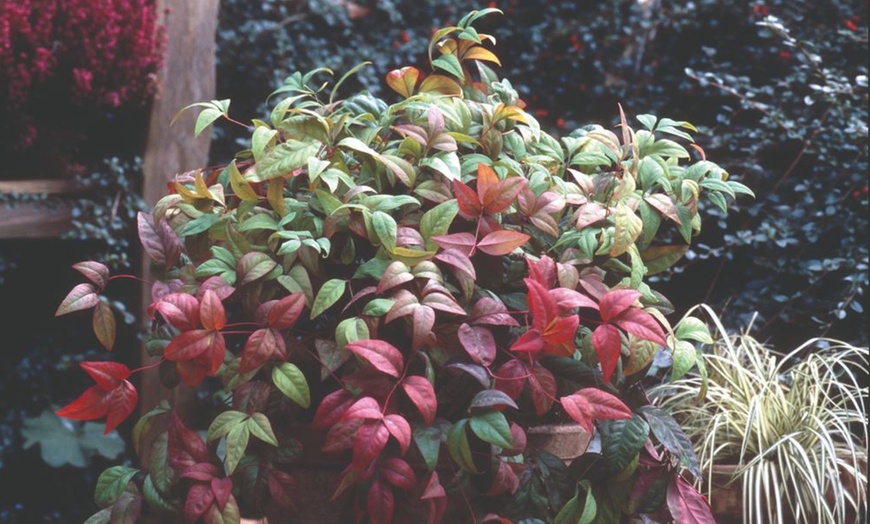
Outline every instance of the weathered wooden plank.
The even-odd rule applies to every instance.
[[[60,236],[71,228],[72,218],[71,213],[72,205],[67,202],[52,204],[52,208],[43,203],[31,203],[18,203],[13,206],[0,205],[0,239],[8,240],[13,239],[43,239],[56,238]]]
[[[26,180],[0,180],[0,193],[39,194],[70,194],[81,190],[73,180],[57,179],[28,179]]]

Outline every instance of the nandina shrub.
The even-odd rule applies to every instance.
[[[113,0],[109,1],[79,0],[23,0],[5,3],[0,14],[0,118],[11,125],[3,126],[1,138],[5,152],[39,151],[35,158],[51,151],[53,140],[82,140],[83,132],[100,133],[110,122],[109,114],[120,119],[124,108],[142,107],[150,100],[156,86],[156,74],[162,60],[163,32],[158,23],[158,9],[155,0]],[[12,166],[24,168],[32,167],[23,162]],[[111,139],[111,133],[103,133],[105,139]],[[75,151],[69,144],[64,152]]]
[[[668,299],[650,287],[646,278],[676,263],[700,228],[698,206],[702,199],[727,211],[729,199],[749,190],[733,181],[694,144],[686,122],[639,114],[636,130],[621,111],[618,133],[592,124],[559,139],[543,131],[508,81],[499,79],[489,65],[500,61],[473,23],[494,10],[486,8],[434,33],[428,47],[430,73],[408,66],[389,72],[385,82],[400,98],[393,104],[364,92],[342,99],[336,95],[350,72],[332,84],[325,69],[291,75],[272,97],[277,101],[266,120],[252,120],[250,146],[221,169],[202,169],[180,175],[150,213],[139,214],[139,234],[155,275],[147,315],[152,325],[146,345],[167,387],[183,384],[217,400],[206,412],[185,414],[166,401],[144,415],[132,429],[134,449],[149,459],[138,468],[117,465],[105,471],[97,484],[98,522],[142,514],[209,522],[237,522],[241,516],[267,516],[276,523],[310,510],[301,494],[313,461],[340,465],[329,507],[378,522],[618,519],[621,514],[688,522],[712,522],[709,508],[689,480],[701,474],[689,441],[670,416],[648,403],[644,379],[660,349],[672,354],[674,379],[696,364],[694,342],[710,339],[702,322],[689,316],[672,327]],[[106,419],[106,431],[119,426],[138,406],[130,368],[116,361],[83,362],[82,368],[96,383],[57,414],[74,419]],[[76,286],[57,308],[58,315],[93,309],[94,334],[108,349],[114,345],[115,320],[100,296],[115,278],[102,263],[84,262],[74,265],[89,281]],[[593,444],[567,468],[561,457],[527,447],[528,429],[550,424],[582,428]],[[229,100],[200,103],[195,133],[228,114]]]

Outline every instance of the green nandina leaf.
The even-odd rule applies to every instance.
[[[107,436],[103,434],[104,429],[101,424],[89,422],[83,424],[58,417],[50,410],[44,410],[39,417],[24,419],[21,435],[24,439],[23,448],[27,449],[36,444],[40,444],[40,453],[44,462],[53,467],[59,467],[67,464],[81,468],[87,467],[90,456],[96,454],[111,459],[117,458],[124,450],[125,444],[116,431],[112,431]]]
[[[381,298],[376,298],[367,303],[363,310],[362,314],[366,316],[380,317],[386,314],[392,307],[395,302],[393,299]],[[366,339],[370,337],[362,337]]]
[[[669,268],[682,258],[689,249],[689,245],[672,245],[668,246],[657,246],[646,249],[640,252],[641,257],[647,268],[647,276],[655,275]]]
[[[339,350],[344,350],[348,344],[360,340],[366,340],[370,338],[370,335],[368,327],[364,320],[358,317],[351,317],[340,322],[335,331],[336,335],[335,337]]]
[[[266,213],[260,213],[246,219],[239,227],[238,230],[242,232],[258,230],[278,231],[278,222],[276,218],[270,214]]]
[[[140,470],[123,466],[113,466],[103,471],[97,481],[95,492],[95,502],[99,507],[104,508],[108,507],[117,501],[125,489],[128,483],[136,474]]]
[[[189,236],[201,233],[207,230],[216,223],[220,216],[219,214],[211,213],[205,213],[188,222],[178,230],[178,235],[182,237]]]
[[[591,490],[586,491],[585,497],[581,497],[579,488],[574,497],[569,500],[558,513],[552,524],[593,524],[597,511],[597,506]],[[588,484],[588,481],[583,481],[582,484]]]
[[[679,457],[682,465],[698,478],[702,477],[700,466],[691,441],[680,426],[672,416],[657,406],[647,405],[642,407],[638,410],[646,419],[650,426],[652,432],[666,449]]]
[[[432,66],[437,67],[451,74],[460,80],[464,80],[464,75],[461,64],[456,56],[447,52],[440,57],[432,61]]]
[[[168,494],[176,483],[179,477],[177,472],[171,465],[168,458],[168,432],[163,432],[154,442],[151,449],[150,471],[149,478],[151,478],[155,488],[163,494]]]
[[[271,258],[268,254],[254,251],[246,254],[238,261],[236,269],[237,274],[241,279],[240,285],[248,284],[268,274],[277,267],[277,262]]]
[[[115,342],[116,334],[116,323],[112,308],[106,303],[102,301],[95,307],[94,311],[92,324],[95,335],[104,348],[111,351]]]
[[[699,319],[695,317],[684,317],[677,325],[675,329],[675,335],[677,339],[682,340],[690,339],[706,344],[713,344],[714,340],[712,339],[709,328]]]
[[[294,363],[286,362],[272,369],[272,379],[277,388],[286,396],[304,408],[309,408],[311,399],[309,387],[306,378],[300,369]]]
[[[196,120],[194,133],[197,138],[205,129],[207,127],[213,123],[223,115],[219,110],[212,108],[206,108],[201,111]]]
[[[396,247],[396,239],[398,227],[394,218],[390,215],[381,211],[375,211],[372,216],[372,224],[378,237],[383,245],[389,252],[393,252]]]
[[[690,343],[683,340],[677,340],[673,350],[671,376],[671,382],[678,380],[696,364],[697,355],[694,346]]]
[[[425,246],[426,250],[433,251],[438,250],[438,245],[430,239],[435,236],[446,235],[455,217],[458,213],[458,202],[454,199],[442,203],[432,208],[423,215],[420,222],[420,232],[425,241]]]
[[[324,283],[318,292],[316,297],[312,306],[310,317],[312,319],[316,318],[333,305],[339,300],[346,290],[347,282],[342,279],[331,279]]]
[[[320,144],[295,140],[291,139],[278,145],[267,152],[256,165],[253,173],[248,176],[251,181],[259,182],[291,174],[297,169],[307,166],[310,157],[315,156],[320,148]]]
[[[239,424],[232,428],[226,436],[226,473],[229,475],[234,472],[238,464],[244,455],[248,442],[250,434],[250,430],[246,424]]]
[[[639,217],[625,204],[621,202],[617,206],[614,214],[615,228],[613,242],[609,253],[611,257],[617,257],[625,253],[640,235],[643,229],[643,223]]]
[[[112,512],[112,508],[105,508],[90,516],[83,524],[111,524]]]
[[[135,454],[139,456],[143,444],[149,443],[145,440],[158,421],[160,415],[168,414],[171,409],[168,401],[163,400],[156,406],[138,420],[134,426],[132,432],[132,441]]]
[[[649,425],[642,417],[634,413],[631,419],[603,420],[598,421],[602,442],[602,452],[608,470],[611,475],[619,474],[635,461],[649,434]]]
[[[246,424],[251,434],[260,440],[269,444],[277,448],[279,444],[275,435],[270,422],[266,415],[260,412],[256,412],[251,415]]]
[[[474,415],[470,420],[470,426],[473,432],[483,441],[504,448],[511,448],[513,444],[509,423],[503,413],[494,410],[490,410],[480,414]]]
[[[425,427],[416,425],[413,429],[413,438],[417,447],[424,459],[429,470],[434,471],[437,464],[441,445],[441,431],[438,427],[434,426]]]
[[[177,514],[180,510],[178,504],[173,501],[168,500],[160,491],[156,486],[151,474],[149,474],[143,483],[143,495],[149,506],[158,510],[158,512],[173,513]]]
[[[252,143],[252,151],[255,161],[259,162],[263,157],[267,147],[277,135],[278,131],[265,126],[258,126],[254,131],[251,141]]]
[[[230,410],[219,414],[212,422],[209,427],[207,433],[207,442],[211,442],[219,439],[225,436],[235,427],[241,423],[247,418],[247,414],[239,411]]]
[[[475,474],[479,473],[474,463],[467,434],[465,429],[469,422],[468,419],[462,419],[453,425],[448,432],[447,442],[450,455],[460,468],[464,470]]]

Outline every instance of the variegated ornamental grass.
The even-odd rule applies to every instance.
[[[692,373],[658,389],[654,394],[662,394],[661,407],[670,410],[695,444],[707,479],[706,488],[709,493],[716,466],[737,465],[734,482],[742,485],[744,522],[782,522],[792,518],[799,522],[843,523],[849,518],[856,521],[866,509],[868,424],[866,409],[868,350],[841,341],[823,338],[810,339],[786,354],[779,353],[749,335],[751,326],[742,333],[728,335],[714,313],[707,309],[722,335],[703,358],[708,376]],[[706,395],[698,398],[706,381]]]

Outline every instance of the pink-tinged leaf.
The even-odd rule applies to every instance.
[[[406,394],[420,412],[426,425],[430,425],[434,421],[437,409],[437,399],[431,382],[422,376],[412,375],[405,378],[401,383],[402,388]]]
[[[627,332],[639,338],[651,341],[661,345],[667,345],[666,336],[662,327],[655,319],[652,315],[640,309],[634,308],[630,308],[625,310],[613,320],[615,324]]]
[[[510,449],[505,449],[502,451],[502,455],[507,456],[513,456],[521,454],[525,451],[527,444],[527,437],[526,433],[521,426],[513,422],[510,423],[511,435],[511,441],[514,447]]]
[[[619,332],[616,327],[608,324],[604,324],[597,327],[593,333],[592,342],[601,365],[603,378],[605,382],[609,382],[612,375],[616,368],[621,355],[621,338]]]
[[[179,471],[183,471],[195,464],[209,462],[209,451],[205,443],[198,433],[186,427],[177,413],[172,411],[168,428],[168,455],[170,464]]]
[[[413,315],[413,326],[412,345],[414,349],[419,348],[434,338],[432,330],[435,323],[435,311],[430,307],[425,305],[421,305],[414,310]]]
[[[191,295],[184,293],[169,293],[153,306],[172,326],[182,331],[188,331],[196,329],[199,325],[200,315],[199,316],[200,305],[196,298]]]
[[[556,263],[548,256],[543,256],[540,260],[536,262],[531,259],[527,260],[529,268],[529,278],[536,282],[546,289],[552,289],[556,282],[557,276]]]
[[[112,389],[116,387],[130,376],[130,371],[128,367],[121,363],[105,361],[98,361],[96,362],[84,362],[80,363],[80,367],[102,388],[106,390]]]
[[[439,476],[437,472],[433,470],[421,495],[421,500],[428,500],[447,497],[446,491],[442,485],[441,485]]]
[[[525,363],[517,359],[513,359],[504,363],[498,370],[496,374],[496,388],[502,391],[515,400],[519,398],[531,373]]]
[[[649,196],[644,198],[644,201],[657,210],[663,215],[678,225],[682,225],[676,206],[671,198],[667,195],[654,193]]]
[[[183,281],[179,279],[172,279],[167,282],[165,282],[158,280],[154,281],[151,288],[151,296],[152,304],[149,305],[148,312],[149,318],[154,318],[154,310],[157,303],[169,294],[179,292],[185,285]],[[204,292],[201,285],[200,289]]]
[[[519,323],[509,314],[507,309],[502,302],[496,299],[488,297],[484,297],[475,302],[470,316],[473,320],[473,324],[481,324],[499,326],[504,326],[519,327]]]
[[[468,186],[459,180],[453,180],[453,191],[458,203],[459,213],[462,217],[470,220],[478,218],[482,212],[482,208],[478,197],[474,191]]]
[[[396,241],[396,245],[400,247],[421,247],[425,246],[425,241],[419,231],[410,227],[401,226],[397,228]]]
[[[503,212],[512,204],[523,187],[526,183],[526,179],[520,176],[514,176],[501,181],[494,186],[488,189],[486,194],[483,199],[484,209],[486,213],[494,214]]]
[[[610,420],[627,419],[632,418],[632,410],[617,397],[609,393],[594,387],[589,387],[578,390],[575,394],[585,398],[589,403],[591,410],[591,416],[596,419],[605,419]]]
[[[508,230],[502,230],[498,231],[493,231],[480,240],[477,246],[483,252],[493,256],[500,256],[509,254],[515,249],[526,243],[530,238],[530,236],[516,231]]]
[[[404,289],[399,289],[393,296],[394,302],[390,309],[385,316],[385,321],[388,323],[398,318],[412,314],[417,307],[419,307],[419,300],[415,295]]]
[[[155,225],[152,214],[140,212],[137,215],[137,225],[140,241],[146,254],[150,257],[153,263],[165,269],[169,269],[177,263],[182,251],[181,241],[169,225],[164,220]]]
[[[563,409],[568,415],[591,435],[594,431],[592,420],[592,408],[586,398],[580,395],[573,394],[559,398]]]
[[[561,195],[551,191],[546,191],[537,198],[535,213],[536,215],[545,214],[552,214],[561,211],[565,206],[567,202]]]
[[[414,277],[407,265],[400,261],[394,261],[385,269],[377,287],[377,293],[380,294],[404,283],[412,281]]]
[[[220,511],[223,511],[232,492],[232,479],[227,477],[228,478],[215,478],[211,479],[210,484],[211,489],[215,496],[215,501]]]
[[[320,403],[316,411],[313,421],[313,426],[317,429],[323,429],[333,425],[337,422],[342,419],[345,413],[355,400],[355,397],[348,391],[344,389],[340,389],[328,394]]]
[[[182,478],[186,478],[203,482],[209,482],[218,475],[219,472],[217,468],[214,464],[205,462],[206,463],[197,463],[185,468],[181,475]]]
[[[173,338],[164,350],[164,357],[175,362],[191,360],[205,353],[212,344],[216,336],[215,332],[204,330],[192,330],[183,332]]]
[[[294,476],[281,470],[273,469],[269,469],[267,480],[268,489],[272,500],[285,510],[295,512],[299,512],[299,505],[295,496],[299,491],[299,484]]]
[[[283,298],[276,303],[269,311],[267,318],[267,324],[274,329],[279,330],[288,329],[294,325],[300,316],[305,305],[305,298],[304,293],[297,292]]]
[[[410,425],[405,418],[397,414],[391,414],[384,417],[383,423],[391,435],[395,438],[399,445],[403,455],[406,453],[410,445],[412,433]]]
[[[608,288],[603,282],[604,272],[601,268],[595,267],[589,267],[580,272],[580,278],[579,285],[593,298],[600,301],[603,296],[608,292]]]
[[[485,197],[489,190],[498,184],[499,178],[492,167],[482,163],[477,163],[477,177],[476,182],[477,196],[480,203],[486,204]]]
[[[669,484],[666,497],[668,509],[675,521],[681,524],[715,524],[715,520],[708,502],[705,497],[701,494],[687,481],[678,475],[674,475]]]
[[[579,208],[576,214],[575,229],[579,231],[593,224],[605,219],[607,216],[607,209],[599,204],[598,203],[590,202]]]
[[[449,295],[442,293],[429,293],[424,298],[422,304],[437,310],[453,314],[464,315],[466,314],[465,310]]]
[[[519,486],[519,480],[513,469],[507,461],[499,460],[497,470],[491,486],[487,494],[490,495],[497,495],[505,493],[510,494],[515,493]]]
[[[547,369],[540,365],[535,365],[528,380],[529,391],[535,411],[537,416],[542,416],[550,410],[554,401],[557,392],[556,387],[556,380],[552,373]]]
[[[342,451],[352,449],[358,431],[366,421],[363,419],[353,419],[343,422],[338,422],[331,426],[324,439],[324,443],[321,450],[325,452]]]
[[[410,66],[406,66],[389,72],[386,76],[386,81],[387,85],[402,97],[407,98],[413,95],[422,73],[416,68]]]
[[[184,506],[184,517],[186,522],[196,522],[210,509],[214,502],[215,496],[209,486],[205,484],[193,484],[188,491]]]
[[[428,126],[431,136],[436,136],[441,134],[444,130],[444,119],[441,110],[435,105],[430,105],[427,114],[427,120]]]
[[[95,335],[104,348],[111,351],[115,342],[116,334],[116,321],[111,307],[101,301],[94,311],[92,324]]]
[[[453,249],[467,256],[470,256],[477,242],[475,236],[470,233],[463,232],[444,235],[433,236],[432,240],[442,248],[445,249]]]
[[[272,357],[278,353],[278,337],[273,329],[265,328],[253,332],[248,338],[245,344],[242,354],[242,358],[239,369],[239,374],[245,374],[258,368]],[[283,345],[283,338],[281,342]]]
[[[468,276],[472,279],[476,279],[476,271],[469,257],[463,252],[453,249],[448,249],[435,255],[435,259],[449,265]]]
[[[341,418],[341,420],[347,420],[356,418],[368,420],[380,420],[384,417],[379,404],[373,397],[363,397],[352,404],[344,413]]]
[[[533,279],[528,278],[524,279],[528,290],[527,295],[527,305],[532,316],[533,326],[538,331],[543,334],[550,322],[559,316],[559,310],[555,298],[543,286]]]
[[[85,261],[74,264],[72,267],[78,271],[96,285],[98,290],[104,288],[108,283],[110,275],[109,269],[103,264],[95,261]]]
[[[354,292],[352,298],[346,302],[344,307],[342,309],[342,315],[348,310],[356,303],[361,300],[374,295],[377,290],[377,286],[368,286],[358,291]]]
[[[426,130],[419,126],[410,124],[404,124],[402,125],[398,125],[392,126],[392,129],[398,132],[404,136],[409,137],[423,146],[428,145],[429,139]]]
[[[529,329],[524,333],[511,345],[510,350],[516,352],[520,352],[535,353],[543,350],[545,346],[544,339],[541,334],[535,329]]]
[[[368,492],[366,506],[368,516],[371,524],[391,524],[393,520],[393,516],[395,508],[395,501],[393,492],[391,488],[382,484],[379,480],[375,480],[370,487]]]
[[[107,410],[107,419],[104,433],[107,434],[113,430],[131,414],[135,410],[138,400],[138,394],[136,390],[129,381],[124,380],[116,387],[106,393],[105,399]]]
[[[641,297],[641,293],[635,290],[629,289],[616,289],[608,292],[600,299],[599,304],[600,313],[605,323],[609,323],[613,319],[630,307]]]
[[[382,478],[394,486],[407,491],[411,491],[415,489],[417,485],[417,480],[413,470],[405,460],[395,457],[389,457],[382,462],[379,472]]]
[[[219,331],[226,325],[226,315],[225,310],[221,301],[217,294],[213,290],[209,290],[204,293],[202,301],[200,305],[200,320],[203,326],[206,330]]]
[[[598,310],[599,308],[598,304],[583,294],[571,289],[559,287],[548,291],[555,299],[560,309],[565,310],[569,310],[580,307]]]
[[[398,378],[400,371],[403,367],[404,359],[400,351],[389,343],[381,340],[359,340],[346,345],[346,347],[354,354],[371,365],[377,370],[394,377]]]
[[[390,432],[381,420],[367,420],[363,424],[357,431],[354,439],[352,463],[354,467],[360,469],[364,468],[374,461],[383,451],[389,439]]]
[[[200,285],[196,295],[196,298],[201,301],[206,291],[212,290],[221,301],[225,300],[234,293],[235,289],[222,277],[218,275],[215,275],[208,278]]]
[[[484,366],[489,366],[494,362],[496,355],[496,344],[492,333],[487,327],[473,326],[466,323],[460,325],[457,333],[460,342],[473,361]]]
[[[71,403],[55,412],[58,416],[74,420],[93,420],[101,418],[106,415],[108,408],[105,401],[105,389],[95,385],[88,388],[82,394]]]
[[[92,284],[78,284],[71,290],[63,300],[55,312],[55,316],[59,316],[77,311],[89,309],[96,306],[100,301],[95,289]]]

